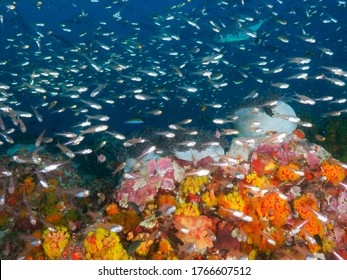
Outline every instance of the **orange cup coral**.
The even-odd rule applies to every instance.
[[[300,175],[296,174],[294,170],[298,170],[299,172],[300,168],[298,166],[292,163],[291,163],[287,165],[289,166],[280,166],[277,171],[276,176],[279,180],[284,181],[294,181],[300,178]]]
[[[344,168],[337,164],[330,164],[326,161],[324,161],[321,166],[322,170],[322,175],[325,176],[326,176],[328,182],[329,182],[335,186],[336,186],[345,179],[345,175],[346,176]]]

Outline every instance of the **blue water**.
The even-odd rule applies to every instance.
[[[80,94],[81,98],[103,105],[103,110],[87,109],[90,115],[104,114],[110,117],[108,130],[121,133],[128,137],[150,125],[155,130],[168,130],[168,125],[190,118],[194,121],[188,126],[213,132],[218,126],[211,120],[225,117],[244,105],[244,97],[254,90],[259,91],[259,99],[252,100],[254,104],[273,98],[283,99],[289,103],[298,114],[307,113],[316,125],[322,125],[327,118],[321,117],[324,113],[345,109],[345,104],[318,102],[314,106],[303,105],[290,99],[295,92],[314,98],[330,95],[337,99],[345,97],[346,88],[335,85],[326,80],[316,80],[315,76],[322,74],[345,81],[345,77],[336,76],[319,67],[330,66],[346,69],[346,8],[343,1],[255,1],[220,1],[105,1],[94,2],[85,0],[33,1],[18,0],[13,10],[10,6],[11,1],[1,1],[0,13],[3,17],[0,44],[0,82],[11,87],[6,92],[12,94],[5,103],[15,110],[32,112],[31,104],[43,115],[44,123],[39,123],[35,118],[23,119],[29,130],[24,134],[17,129],[11,136],[17,142],[33,141],[43,129],[47,130],[46,135],[57,139],[53,132],[73,131],[78,133],[79,129],[72,127],[85,120],[84,116],[75,112],[87,106],[78,100],[66,97],[68,85],[88,87],[88,91]],[[236,43],[217,44],[214,40],[221,34],[234,31],[237,18],[252,17],[255,23],[263,19],[268,19],[257,32],[258,38]],[[218,82],[225,82],[228,86],[216,88],[209,83],[207,78],[193,73],[207,69],[224,75]],[[306,57],[311,59],[309,71],[297,70],[300,65],[288,63],[288,58]],[[227,63],[221,62],[204,66],[200,63],[202,57],[220,53]],[[267,68],[283,67],[283,71],[275,74],[265,74],[256,63],[263,60],[268,61]],[[43,70],[48,69],[59,72],[59,78],[41,76],[32,80],[30,76]],[[138,88],[157,99],[142,101],[136,99],[131,91]],[[180,40],[165,41],[159,38],[161,32],[178,35]],[[94,98],[88,97],[94,88],[106,82],[108,86]],[[287,77],[306,71],[310,79],[286,80]],[[48,92],[39,94],[25,85],[32,82],[35,86],[41,86]],[[121,72],[110,67],[114,60],[129,67]],[[285,82],[291,85],[288,89],[273,88],[270,83]],[[137,70],[151,69],[161,73],[156,77],[151,77]],[[202,110],[205,103],[219,103],[224,106],[219,109],[209,108]],[[176,86],[193,86],[199,90],[193,93],[184,91]],[[317,41],[313,44],[304,41],[297,36],[304,36],[303,32]],[[120,75],[137,76],[143,78],[139,83],[124,78]],[[179,77],[173,68],[184,64],[183,77]],[[163,110],[162,116],[155,116],[144,113],[156,109]],[[9,116],[2,114],[7,128],[13,127]],[[125,123],[131,118],[141,118],[142,124]],[[331,57],[316,47],[329,48],[334,53]],[[164,87],[164,94],[171,100],[165,100],[155,91]],[[102,73],[95,70],[91,65],[91,60],[103,69]],[[288,44],[278,40],[276,36],[286,36],[289,40]],[[221,28],[221,32],[214,32],[211,20]],[[48,104],[55,100],[59,103],[49,111]],[[189,24],[187,19],[197,22],[199,29]],[[101,100],[106,98],[114,101],[113,106]],[[177,95],[187,98],[187,102],[179,101]],[[282,25],[276,19],[284,20],[288,24]],[[65,112],[53,112],[65,107]],[[164,20],[169,16],[174,16],[173,20]],[[101,45],[109,46],[110,50],[105,50]],[[52,96],[51,92],[57,92],[59,96]],[[263,83],[256,82],[256,78],[262,79]],[[71,69],[80,69],[75,74]],[[171,56],[169,52],[178,52]],[[216,52],[213,47],[221,51]]]

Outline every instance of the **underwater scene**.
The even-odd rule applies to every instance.
[[[340,0],[25,0],[13,1],[0,0],[0,260],[216,260],[237,259],[260,260],[347,260],[347,32],[346,1]]]

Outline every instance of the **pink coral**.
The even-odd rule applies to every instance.
[[[140,206],[144,206],[147,201],[153,199],[157,193],[159,188],[167,190],[173,190],[175,187],[175,170],[171,158],[167,157],[153,159],[145,163],[141,169],[135,174],[139,174],[138,178],[131,179],[122,181],[117,197],[117,201],[119,201],[121,206],[126,207],[128,202],[133,202]]]
[[[320,163],[320,158],[315,155],[311,153],[308,153],[306,159],[308,164],[311,169],[313,169],[317,167]]]
[[[345,192],[341,192],[338,198],[338,204],[337,208],[338,220],[342,223],[346,223],[347,225],[347,191],[343,191]]]
[[[297,156],[290,146],[290,143],[285,142],[281,144],[265,144],[259,145],[257,149],[253,152],[259,153],[257,154],[261,153],[270,155],[273,159],[277,159],[280,164],[285,165],[296,160]]]

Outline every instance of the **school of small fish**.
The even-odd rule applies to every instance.
[[[25,8],[15,2],[3,6],[1,14],[2,49],[0,59],[1,82],[0,86],[1,94],[0,105],[1,145],[17,143],[15,134],[26,133],[29,125],[35,121],[35,132],[41,128],[42,133],[37,132],[36,147],[50,143],[57,146],[67,157],[72,158],[77,154],[85,155],[94,152],[90,146],[76,152],[71,146],[83,145],[88,135],[110,133],[126,145],[132,145],[124,134],[141,124],[156,126],[159,134],[169,138],[175,138],[175,130],[189,130],[188,126],[204,126],[208,128],[229,129],[234,121],[227,114],[250,99],[255,104],[273,94],[303,111],[299,104],[317,106],[323,113],[316,117],[338,117],[346,112],[344,93],[346,73],[338,58],[343,56],[345,51],[343,34],[345,25],[341,16],[346,5],[345,1],[332,1],[326,6],[322,0],[319,5],[314,5],[315,1],[304,0],[286,5],[281,1],[261,1],[254,6],[243,1],[202,1],[198,3],[179,1],[173,6],[164,5],[157,11],[151,11],[145,16],[137,15],[131,20],[134,4],[131,0],[108,1],[106,6],[102,1],[94,0],[82,7],[76,0],[68,4],[72,15],[55,26],[47,22],[26,18]],[[38,2],[36,11],[38,15],[57,9],[65,9],[57,4]],[[104,20],[93,20],[94,15],[92,9],[101,10]],[[57,122],[61,122],[60,130],[53,134],[49,133]],[[299,118],[289,120],[308,127],[311,123],[301,122]],[[334,41],[328,31],[334,29]],[[337,10],[335,15],[330,11],[332,7]],[[186,115],[190,122],[181,121]],[[307,108],[313,114],[315,109]],[[328,95],[321,92],[322,87]],[[193,134],[192,139],[200,137]]]
[[[345,62],[347,41],[346,0],[301,0],[288,3],[282,0],[252,1],[205,0],[201,1],[159,1],[158,7],[139,7],[136,0],[85,0],[87,1],[28,1],[0,1],[0,147],[3,153],[12,146],[24,143],[36,146],[30,156],[18,154],[12,156],[12,161],[23,166],[35,166],[34,175],[45,190],[49,188],[48,177],[62,166],[71,165],[81,157],[92,158],[99,165],[108,163],[109,157],[102,152],[113,141],[126,148],[137,146],[142,150],[135,159],[134,169],[150,153],[165,154],[164,147],[158,147],[149,140],[138,135],[147,127],[153,127],[153,135],[170,141],[175,149],[215,147],[221,144],[221,137],[230,141],[240,133],[232,125],[238,118],[233,114],[236,109],[249,106],[258,112],[283,100],[295,109],[299,116],[277,114],[276,117],[294,123],[303,128],[310,128],[329,118],[340,118],[347,112],[346,97],[347,66]],[[48,148],[63,155],[65,159],[58,162],[44,162],[39,153]],[[110,169],[110,175],[123,174],[122,179],[133,179],[142,174],[124,172],[125,162]],[[82,187],[77,187],[63,193],[76,198],[87,198],[91,192]],[[11,178],[13,184],[14,173],[0,163],[0,178]],[[210,169],[199,169],[187,172],[184,176],[205,176],[210,174]],[[201,143],[201,130],[213,131],[214,139]],[[255,120],[247,124],[247,130],[261,132],[260,121]],[[23,193],[24,204],[35,224],[35,215]],[[245,141],[241,139],[234,142],[242,147],[252,146],[252,139]],[[123,231],[122,226],[110,224],[109,229],[114,232]],[[308,221],[304,221],[291,231],[294,236]],[[248,221],[251,217],[234,211],[233,215]],[[264,236],[270,244],[276,242],[264,232]],[[255,193],[259,191],[255,186],[245,186]],[[184,134],[184,140],[176,141],[178,134]],[[177,209],[170,209],[162,215],[169,215]],[[5,195],[4,190],[0,202],[4,205]],[[143,239],[132,242],[138,246]],[[317,140],[325,138],[320,135],[316,135]],[[326,217],[318,216],[323,222]]]

